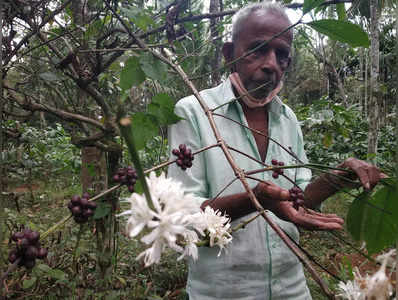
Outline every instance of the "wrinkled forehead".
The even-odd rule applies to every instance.
[[[286,16],[276,13],[272,12],[268,12],[257,10],[248,15],[242,23],[235,37],[235,42],[239,42],[239,40],[254,36],[273,36],[278,34],[282,32],[288,28],[291,24],[290,20]],[[291,44],[293,37],[293,32],[291,28],[289,31],[285,32],[277,38],[282,39]]]

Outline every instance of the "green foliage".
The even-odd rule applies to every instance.
[[[19,126],[22,133],[19,144],[7,144],[7,156],[6,163],[11,170],[10,175],[15,179],[26,176],[41,177],[45,176],[50,177],[54,177],[65,172],[69,173],[71,177],[76,179],[80,171],[81,165],[80,152],[78,148],[71,144],[71,139],[60,124],[56,123],[53,127],[48,127],[41,129],[34,127],[10,122],[6,128],[11,128],[15,126]]]
[[[353,47],[369,47],[370,43],[368,36],[359,26],[348,21],[337,20],[329,19],[325,19],[321,20],[318,20],[307,23],[305,23],[315,30],[321,33],[326,35],[330,38],[344,43],[347,43]]]
[[[148,77],[152,79],[157,81],[162,84],[166,84],[168,75],[167,71],[168,71],[167,65],[149,53],[147,53],[140,56],[140,64],[142,69],[146,75]]]
[[[158,94],[153,97],[152,102],[148,106],[147,112],[138,112],[132,115],[131,119],[132,125],[132,129],[134,137],[135,145],[138,151],[144,148],[149,140],[158,135],[159,129],[161,126],[165,126],[173,124],[179,121],[181,118],[177,116],[174,112],[174,107],[175,103],[168,95],[161,93],[163,94]]]
[[[303,15],[307,13],[313,9],[317,7],[322,3],[325,2],[322,0],[305,0],[303,5],[302,12],[303,10]]]
[[[357,240],[366,242],[367,249],[370,254],[375,253],[387,247],[393,246],[398,239],[398,202],[393,200],[398,193],[396,182],[392,184],[386,184],[375,192],[373,194],[369,192],[364,192],[353,201],[347,216],[347,228],[354,238]]]
[[[301,121],[305,144],[305,149],[308,157],[311,162],[334,166],[338,163],[349,157],[355,157],[364,160],[368,160],[367,153],[367,146],[368,124],[366,118],[363,119],[360,107],[354,105],[346,108],[340,104],[331,102],[328,98],[323,98],[310,105],[297,107],[296,111],[298,119]],[[380,129],[378,143],[378,152],[376,158],[377,165],[383,169],[386,173],[392,173],[393,171],[396,152],[396,137],[394,133],[393,126],[387,124]]]
[[[126,90],[132,87],[133,86],[137,86],[142,83],[145,79],[145,74],[141,68],[138,57],[130,57],[126,62],[124,67],[121,72],[120,77],[120,86],[122,90]]]

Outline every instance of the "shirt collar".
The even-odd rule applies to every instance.
[[[237,101],[231,101],[236,98],[233,92],[232,85],[232,84],[228,77],[219,87],[220,89],[220,95],[223,97],[219,97],[216,102],[217,102],[217,106],[225,104],[225,105],[220,108],[220,113],[221,111],[224,115],[225,114],[228,108],[238,104]],[[267,104],[269,108],[269,112],[273,113],[276,118],[279,118],[283,112],[284,111],[282,102],[278,96],[275,96],[269,104]]]

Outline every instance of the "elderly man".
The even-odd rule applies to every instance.
[[[293,36],[291,30],[285,31],[291,24],[283,8],[275,3],[250,5],[240,10],[233,18],[232,41],[224,44],[223,51],[226,62],[231,63],[232,74],[220,86],[200,92],[209,107],[215,109],[217,126],[227,144],[235,150],[232,154],[241,169],[247,171],[263,168],[259,161],[270,165],[273,158],[288,164],[296,164],[298,159],[303,162],[307,161],[303,146],[302,134],[294,113],[276,96],[281,88],[283,75],[290,62],[290,53]],[[242,230],[233,234],[234,239],[227,252],[218,257],[218,249],[200,247],[198,262],[190,261],[187,288],[190,300],[230,299],[243,300],[276,299],[311,299],[300,262],[284,243],[262,218],[257,218]],[[169,175],[182,181],[187,191],[195,194],[198,198],[197,205],[203,208],[208,205],[229,215],[235,225],[255,215],[255,209],[240,182],[236,179],[219,146],[195,156],[193,168],[183,171],[176,166],[169,167]],[[342,228],[343,220],[334,215],[312,215],[302,209],[296,210],[288,200],[291,183],[281,176],[275,180],[268,171],[254,175],[261,183],[250,178],[249,182],[256,196],[271,218],[288,234],[298,242],[298,233],[296,225],[312,229],[332,230]],[[185,119],[170,128],[169,133],[170,150],[184,142],[193,151],[216,143],[207,118],[196,99],[191,96],[178,101],[175,112]],[[311,172],[304,168],[285,170],[285,174],[305,191],[305,205],[313,208],[338,190],[337,186],[343,186],[344,182],[333,176],[321,176],[310,184]],[[352,170],[365,188],[370,189],[375,185],[381,176],[378,169],[362,161],[349,159],[339,166]],[[270,137],[294,153],[296,158],[266,137]],[[246,127],[254,129],[254,133]],[[280,36],[273,37],[284,31]]]

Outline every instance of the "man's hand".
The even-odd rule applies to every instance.
[[[378,183],[380,179],[388,177],[387,175],[383,173],[375,166],[367,162],[357,159],[353,158],[349,158],[337,167],[350,170],[354,172],[354,177],[347,174],[347,172],[341,171],[335,171],[335,174],[342,176],[345,176],[351,179],[358,179],[363,187],[367,190],[372,189]]]
[[[306,208],[300,207],[298,211],[293,207],[293,203],[289,201],[290,197],[289,191],[278,186],[270,182],[262,182],[255,187],[254,192],[257,198],[264,208],[271,210],[278,217],[283,220],[291,222],[303,228],[314,230],[327,230],[342,229],[343,219],[334,214],[322,214]]]

